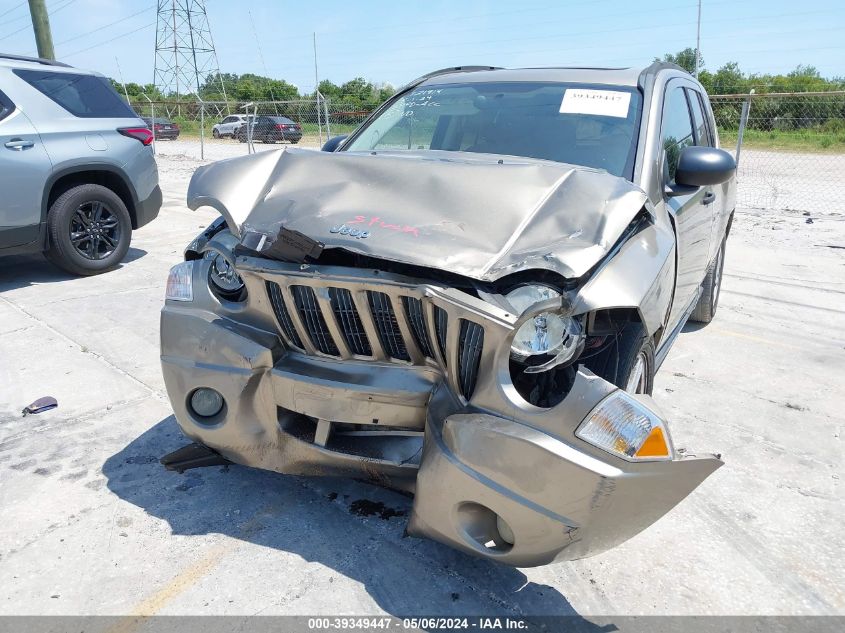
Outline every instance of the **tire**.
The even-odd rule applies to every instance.
[[[218,139],[219,139],[221,135],[217,129],[213,129],[212,134],[213,138]]]
[[[726,248],[726,236],[721,243],[715,259],[711,264],[701,285],[702,291],[695,308],[689,317],[689,321],[706,324],[711,322],[715,316],[719,300]]]
[[[49,262],[74,275],[87,276],[109,271],[117,267],[126,255],[130,245],[132,229],[130,216],[124,203],[112,190],[97,184],[83,184],[70,189],[57,198],[50,208],[47,218],[49,247],[45,254]]]
[[[290,143],[296,145],[294,144],[298,144],[299,140],[299,139],[295,140],[291,140]]]
[[[626,391],[651,395],[653,389],[655,369],[655,351],[653,341],[640,322],[629,322],[605,350],[593,357],[586,360],[584,364],[591,371]]]

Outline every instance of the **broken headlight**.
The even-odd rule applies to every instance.
[[[220,298],[231,301],[242,301],[245,297],[245,289],[244,282],[238,274],[233,264],[222,254],[214,250],[210,250],[205,253],[204,257],[210,260],[209,275],[209,281],[213,292]]]
[[[578,318],[551,311],[538,313],[521,325],[512,341],[511,356],[515,361],[526,363],[525,373],[535,373],[546,371],[574,359],[583,348],[584,340],[583,328]],[[551,287],[539,285],[528,285],[518,287],[507,294],[506,298],[516,314],[521,314],[536,304],[560,297],[560,293]]]

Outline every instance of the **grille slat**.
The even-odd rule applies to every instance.
[[[303,348],[303,344],[297,332],[287,307],[284,300],[280,286],[276,283],[267,281],[266,285],[272,308],[285,336],[291,344],[301,349]]]
[[[435,332],[438,344],[439,350],[444,360],[444,363],[449,364],[448,361],[446,349],[446,340],[448,324],[448,316],[445,310],[436,306],[434,308]]]
[[[339,350],[329,332],[325,319],[319,306],[313,289],[307,286],[294,285],[290,287],[297,308],[301,318],[305,324],[313,344],[322,353],[334,356],[340,356]]]
[[[434,359],[434,354],[431,345],[431,340],[428,334],[424,317],[422,303],[419,299],[413,297],[403,296],[402,300],[407,320],[410,325],[412,334],[419,348],[426,357]]]
[[[361,319],[354,302],[351,292],[343,288],[329,288],[329,294],[333,311],[340,323],[346,341],[350,349],[354,354],[368,356],[372,356],[372,350]]]
[[[386,352],[391,358],[409,361],[411,360],[404,342],[398,322],[389,297],[384,293],[368,290],[367,294],[371,312],[381,342]]]
[[[483,349],[484,331],[481,326],[473,322],[461,319],[460,324],[458,376],[461,390],[465,398],[471,398],[476,385],[482,350]]]

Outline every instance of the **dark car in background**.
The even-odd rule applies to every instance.
[[[177,139],[180,134],[180,129],[178,125],[168,119],[156,117],[155,119],[148,117],[141,117],[145,123],[154,133],[155,139],[172,140]]]
[[[302,139],[302,130],[299,124],[286,117],[280,116],[267,116],[263,115],[257,117],[252,125],[251,133],[253,141],[260,141],[266,143],[274,143],[280,141],[287,141],[295,145]],[[246,124],[242,124],[234,133],[240,142],[246,142],[248,131]]]

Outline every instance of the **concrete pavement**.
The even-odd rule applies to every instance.
[[[729,243],[721,305],[714,323],[682,334],[657,377],[654,396],[669,416],[676,446],[722,453],[726,464],[665,518],[621,547],[591,559],[520,571],[471,558],[432,542],[403,537],[404,517],[356,514],[354,502],[364,499],[407,514],[409,498],[354,481],[292,477],[233,466],[177,474],[165,471],[156,459],[184,443],[165,396],[158,363],[158,319],[167,271],[190,239],[215,216],[209,211],[191,212],[183,206],[187,179],[197,162],[185,157],[159,156],[165,205],[158,220],[136,233],[127,263],[110,274],[83,279],[69,278],[36,256],[0,259],[0,543],[0,614],[450,614],[844,614],[845,592],[842,429],[845,413],[845,217],[827,214],[809,225],[800,214],[739,211]],[[55,395],[60,408],[37,416],[21,417],[20,408],[42,395]]]

